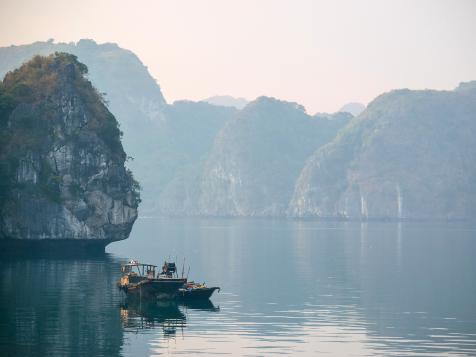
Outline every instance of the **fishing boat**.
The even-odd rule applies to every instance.
[[[166,270],[156,274],[157,265],[139,263],[138,261],[131,260],[130,262],[121,266],[121,271],[123,275],[117,283],[118,287],[129,296],[144,298],[155,298],[161,300],[175,299],[178,295],[179,291],[183,287],[186,282],[186,279],[175,276]]]
[[[196,283],[192,281],[185,283],[183,287],[179,289],[178,294],[178,298],[185,301],[202,300],[209,300],[215,290],[221,291],[219,287],[206,287],[205,283],[201,284]]]
[[[210,298],[215,290],[221,291],[219,287],[207,287],[204,283],[200,284],[193,281],[188,281],[188,275],[190,271],[190,266],[185,281],[184,285],[180,288],[177,295],[178,299],[184,302],[197,301],[204,301],[210,299]],[[165,261],[162,269],[162,273],[160,276],[171,278],[178,278],[178,273],[176,265],[174,262],[169,262]],[[184,278],[184,266],[182,266],[182,272],[181,277]]]

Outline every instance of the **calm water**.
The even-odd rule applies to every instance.
[[[281,354],[311,356],[319,354],[330,356],[447,356],[476,355],[476,228],[465,224],[323,223],[303,221],[262,220],[160,219],[138,219],[130,240],[110,245],[106,256],[92,259],[51,259],[37,258],[3,259],[0,263],[0,355],[11,356],[46,355],[51,356],[75,355],[88,356],[208,355],[227,354],[251,356]],[[191,267],[190,278],[222,287],[222,292],[213,296],[212,303],[193,306],[171,304],[129,303],[115,288],[120,263],[129,258],[159,264],[169,256],[181,264],[183,256]]]

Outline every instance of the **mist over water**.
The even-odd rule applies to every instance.
[[[405,223],[362,223],[236,219],[182,219],[144,218],[138,220],[130,239],[110,245],[105,256],[91,259],[2,258],[0,270],[1,287],[0,308],[3,317],[0,328],[0,343],[7,355],[113,355],[132,356],[143,355],[204,354],[267,355],[287,353],[293,355],[313,355],[317,354],[366,356],[373,355],[409,355],[413,356],[472,355],[476,354],[476,287],[474,280],[476,265],[473,255],[476,249],[475,227],[460,223],[443,224]],[[190,279],[222,287],[221,292],[212,296],[212,303],[187,306],[173,303],[154,303],[127,301],[114,286],[120,274],[120,263],[130,258],[159,265],[170,256],[181,268],[185,257],[185,274],[190,264]]]

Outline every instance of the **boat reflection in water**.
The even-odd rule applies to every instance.
[[[205,299],[207,300],[179,300],[178,304],[184,308],[186,310],[190,309],[192,310],[205,311],[216,312],[220,311],[220,307],[213,304],[211,300]]]
[[[149,329],[156,329],[161,328],[165,337],[170,336],[174,336],[179,329],[182,333],[186,325],[186,315],[189,309],[203,311],[218,312],[219,308],[214,305],[210,300],[188,302],[166,301],[155,301],[148,299],[141,299],[128,297],[124,302],[120,304],[120,312],[123,328],[127,331],[133,331]]]
[[[175,335],[177,329],[183,329],[186,325],[186,316],[178,307],[176,303],[169,301],[152,302],[147,300],[132,299],[128,299],[128,301],[120,306],[121,319],[124,329],[129,330],[137,330],[162,328],[165,335]]]

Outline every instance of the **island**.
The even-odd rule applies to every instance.
[[[0,86],[0,246],[3,251],[14,249],[72,249],[102,251],[108,243],[127,238],[137,217],[140,198],[140,187],[133,177],[132,172],[125,167],[127,156],[121,144],[121,133],[118,123],[107,107],[103,94],[97,91],[87,78],[88,68],[73,55],[59,52],[46,56],[36,56],[17,69],[7,73]]]

